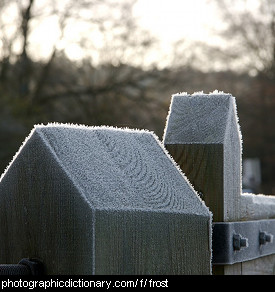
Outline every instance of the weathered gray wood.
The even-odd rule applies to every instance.
[[[250,194],[241,194],[241,200],[242,220],[248,220],[271,219],[275,219],[275,196],[271,196]],[[275,255],[269,255],[252,261],[242,262],[242,274],[245,275],[253,274],[258,275],[275,275]]]
[[[198,93],[193,95],[174,95],[171,103],[170,112],[165,130],[164,141],[165,146],[184,172],[197,191],[203,193],[203,198],[213,214],[213,221],[232,221],[240,219],[241,166],[241,144],[240,133],[236,113],[235,99],[229,94],[211,94],[207,95]]]
[[[233,221],[275,218],[275,197],[271,197],[251,195],[241,195],[241,136],[238,123],[235,100],[230,94],[215,93],[209,95],[198,93],[192,95],[182,94],[173,96],[164,136],[164,140],[165,146],[194,186],[197,191],[203,193],[203,198],[213,213],[213,217],[214,221]],[[269,256],[238,264],[221,266],[214,266],[212,271],[216,274],[274,274],[275,255]]]
[[[271,256],[262,257],[255,260],[244,262],[242,264],[242,275],[275,275],[275,255],[269,255]]]
[[[237,119],[236,110],[235,98],[229,94],[217,93],[207,95],[199,93],[191,95],[173,95],[164,136],[164,142],[165,146],[184,172],[197,191],[203,193],[203,198],[213,214],[213,221],[235,221],[240,219],[241,165],[241,138]],[[212,271],[216,274],[241,274],[241,264],[235,264],[230,266],[214,266]]]
[[[249,220],[270,219],[274,219],[275,217],[275,196],[270,196],[258,194],[259,195],[251,194],[242,194],[241,197],[241,220]]]
[[[45,263],[47,274],[209,274],[211,270],[211,214],[207,208],[154,135],[150,132],[124,130],[102,127],[98,128],[80,127],[64,125],[36,126],[0,180],[0,263],[16,263],[23,257],[37,257]]]
[[[179,165],[195,188],[203,197],[203,199],[212,212],[214,221],[224,221],[224,208],[225,210],[223,192],[224,188],[223,171],[223,145],[215,144],[185,144],[187,145],[179,144],[166,144],[166,148],[171,154]]]

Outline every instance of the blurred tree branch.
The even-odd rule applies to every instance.
[[[132,102],[143,104],[144,108],[150,103],[144,84],[151,78],[149,73],[127,65],[136,61],[135,66],[142,66],[145,62],[146,51],[154,46],[156,40],[146,31],[140,29],[137,25],[132,12],[136,0],[121,1],[117,0],[69,0],[59,1],[49,0],[41,2],[37,0],[2,0],[0,4],[0,87],[1,102],[4,106],[0,110],[6,112],[11,117],[28,127],[36,123],[52,120],[67,121],[73,116],[72,120],[81,120],[87,123],[91,122],[96,123],[103,122],[102,114],[105,110],[110,116],[122,116],[119,108],[123,111]],[[49,19],[56,21],[56,39],[49,47],[47,56],[41,59],[36,49],[33,36],[42,24]],[[70,61],[66,55],[66,50],[72,43],[86,53],[77,61]],[[117,113],[112,114],[111,109],[115,112],[113,107],[109,107],[110,100],[112,104],[117,103]],[[83,31],[74,31],[75,27],[83,28]],[[133,118],[138,113],[130,111]],[[158,102],[154,99],[154,105],[158,107]],[[75,114],[70,110],[73,105]]]
[[[245,146],[244,149],[246,156],[257,156],[261,159],[263,170],[263,179],[265,182],[274,180],[275,164],[275,138],[274,134],[275,90],[275,0],[262,0],[255,2],[247,0],[216,0],[215,3],[223,21],[223,27],[216,32],[223,39],[224,47],[219,47],[209,48],[209,54],[214,58],[222,60],[229,68],[238,71],[248,72],[254,76],[249,87],[245,98],[239,99],[239,103],[244,110],[241,114],[246,119],[243,119],[244,139]],[[243,113],[250,112],[250,115]],[[236,65],[235,69],[232,64]]]
[[[51,68],[56,56],[57,52],[61,50],[66,50],[66,47],[60,48],[60,44],[64,39],[70,26],[80,23],[85,23],[88,32],[79,36],[74,36],[73,42],[87,53],[91,61],[93,56],[97,56],[98,63],[119,65],[121,63],[126,63],[136,57],[141,64],[145,51],[152,46],[154,40],[149,34],[139,30],[132,15],[132,10],[136,0],[121,1],[113,0],[82,0],[76,1],[68,0],[60,2],[49,0],[46,2],[47,6],[39,6],[39,1],[33,0],[20,1],[14,0],[1,2],[0,10],[4,13],[9,9],[13,9],[13,13],[16,21],[12,23],[17,33],[9,38],[7,32],[11,25],[5,24],[3,18],[0,32],[1,42],[5,52],[0,57],[0,81],[4,87],[9,83],[14,95],[14,89],[18,88],[18,96],[29,101],[30,107],[39,102],[40,97],[48,94],[44,92],[48,76],[51,72]],[[41,60],[38,67],[29,52],[32,46],[30,39],[33,30],[38,28],[33,24],[39,24],[43,19],[55,15],[58,19],[59,38],[53,43],[52,48],[46,60]],[[8,75],[8,68],[12,59],[17,65],[17,81],[15,76]],[[98,45],[92,36],[95,31],[99,33],[102,43]],[[14,50],[14,43],[21,46],[21,51],[17,54]],[[10,80],[7,80],[7,76],[10,76]],[[58,97],[57,92],[54,97]],[[130,76],[124,76],[129,79]]]
[[[233,62],[237,66],[238,70],[246,70],[256,74],[260,73],[264,74],[270,78],[275,79],[275,2],[272,0],[263,0],[253,3],[257,6],[250,6],[252,5],[251,1],[243,0],[239,1],[233,0],[215,0],[215,4],[221,16],[223,23],[223,27],[218,29],[216,33],[223,40],[224,44],[222,47],[214,47],[215,52],[217,57],[223,57],[222,60],[227,63],[229,69],[232,69]]]

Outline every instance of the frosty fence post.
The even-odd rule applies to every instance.
[[[156,137],[151,132],[123,130],[103,127],[79,127],[64,125],[37,126],[31,133],[1,178],[0,183],[0,264],[13,264],[26,257],[37,258],[45,264],[46,274],[211,274],[211,217],[208,209],[176,166]]]
[[[242,152],[241,135],[238,123],[235,98],[229,94],[215,92],[211,94],[196,93],[192,95],[180,94],[173,95],[164,135],[164,142],[165,146],[191,182],[196,190],[201,193],[206,204],[212,212],[214,222],[222,222],[259,219],[275,218],[275,197],[248,195],[241,195],[241,156]],[[251,261],[237,264],[214,267],[214,273],[233,274],[258,273],[274,273],[275,256],[271,255]]]

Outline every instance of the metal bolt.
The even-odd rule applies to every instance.
[[[242,249],[240,248],[244,248],[248,247],[248,239],[243,237],[239,234],[234,234],[233,237],[233,249],[238,251]]]
[[[40,261],[34,259],[30,259],[24,258],[17,264],[8,264],[0,265],[0,275],[42,275],[44,270],[43,265]]]
[[[260,245],[263,245],[264,244],[273,242],[273,235],[268,233],[264,231],[265,232],[260,232],[259,235],[259,241]]]

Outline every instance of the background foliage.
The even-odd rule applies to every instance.
[[[268,194],[275,193],[274,175],[275,171],[275,147],[274,143],[275,105],[275,2],[271,0],[263,0],[251,10],[246,1],[222,0],[210,1],[218,8],[223,25],[214,32],[223,45],[208,45],[199,42],[187,44],[185,40],[175,43],[172,55],[166,57],[171,61],[169,66],[161,69],[156,62],[148,62],[150,58],[158,49],[158,40],[147,31],[141,30],[133,16],[134,0],[117,1],[113,0],[43,1],[43,5],[36,0],[1,0],[0,6],[0,172],[3,172],[5,168],[34,124],[52,122],[76,123],[90,125],[109,125],[136,128],[146,128],[154,131],[161,139],[172,94],[185,91],[189,93],[202,90],[207,93],[216,89],[231,93],[236,97],[244,145],[244,157],[260,157],[263,183],[260,191]],[[47,18],[58,23],[58,34],[47,55],[42,58],[35,53],[38,49],[33,40],[36,25]],[[74,44],[88,55],[72,61],[66,54],[68,27],[81,23],[90,28],[74,40]]]

